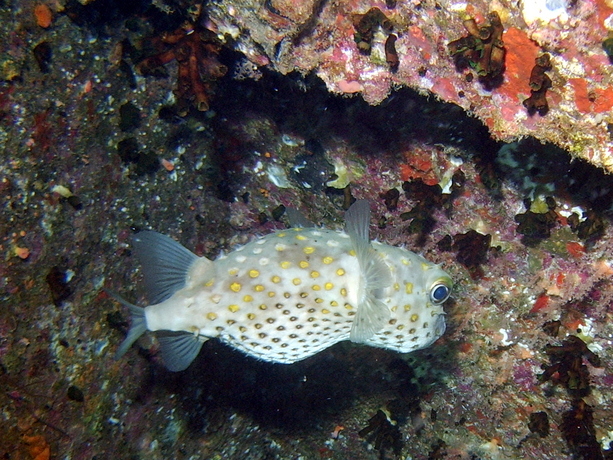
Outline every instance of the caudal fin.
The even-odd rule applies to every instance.
[[[115,359],[121,358],[142,334],[147,331],[147,327],[144,308],[139,307],[126,301],[120,295],[108,290],[104,290],[107,294],[120,303],[129,308],[131,314],[132,324],[127,336],[122,343],[116,352]]]

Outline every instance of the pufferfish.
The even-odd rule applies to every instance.
[[[145,331],[156,331],[162,358],[169,371],[185,370],[195,358],[206,340],[216,338],[256,358],[276,363],[293,363],[311,356],[341,341],[347,340],[406,353],[429,346],[445,332],[445,320],[442,305],[451,293],[452,279],[439,266],[408,250],[369,240],[370,209],[367,200],[358,200],[346,211],[346,232],[308,226],[308,221],[295,211],[294,219],[303,225],[263,236],[214,261],[197,256],[170,238],[153,231],[142,231],[133,237],[134,250],[142,265],[151,305],[143,308],[131,304],[114,295],[116,299],[128,307],[132,315],[132,327],[115,355],[120,358]]]

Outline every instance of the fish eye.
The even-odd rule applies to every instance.
[[[451,292],[450,288],[446,283],[438,282],[433,285],[430,291],[430,300],[434,303],[438,304],[442,303],[447,300]]]

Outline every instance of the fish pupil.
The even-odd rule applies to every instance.
[[[439,284],[434,287],[431,291],[431,299],[433,302],[440,303],[444,302],[448,298],[450,291],[447,286],[443,284]]]

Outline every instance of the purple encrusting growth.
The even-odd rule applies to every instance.
[[[19,10],[1,9],[0,26],[5,48],[0,87],[0,130],[5,154],[0,158],[1,234],[0,384],[3,412],[0,457],[33,458],[37,448],[47,449],[51,458],[91,459],[119,451],[124,458],[319,458],[373,460],[382,456],[357,435],[382,407],[393,417],[403,411],[390,401],[411,402],[410,417],[396,419],[403,457],[572,459],[567,441],[574,438],[563,418],[575,413],[589,414],[592,448],[606,448],[613,408],[609,397],[613,364],[613,234],[610,215],[613,189],[610,176],[547,145],[527,141],[503,147],[488,138],[486,129],[459,109],[402,89],[377,108],[358,99],[331,97],[314,76],[281,76],[260,68],[250,80],[219,79],[209,112],[180,118],[167,107],[176,78],[143,78],[134,74],[138,53],[131,44],[150,34],[149,26],[174,31],[184,18],[129,1],[102,15],[98,9],[110,3],[96,0],[57,13],[49,30],[35,26],[31,15],[36,2],[25,0]],[[395,351],[341,344],[287,367],[255,360],[214,341],[207,342],[189,370],[173,375],[164,369],[157,343],[144,336],[120,362],[112,359],[129,326],[129,316],[102,289],[120,292],[142,305],[141,274],[129,242],[134,230],[155,228],[182,242],[198,255],[213,259],[257,237],[287,228],[281,206],[296,208],[327,229],[342,229],[342,214],[355,199],[368,199],[372,205],[371,237],[385,244],[403,246],[442,266],[455,282],[454,293],[445,308],[446,333],[430,347],[400,359]],[[581,407],[557,381],[538,382],[541,366],[553,365],[546,351],[563,343],[575,335],[600,359],[601,368],[583,361],[590,379],[590,392]],[[470,231],[492,236],[477,277],[459,261],[453,241]],[[549,236],[531,244],[523,243],[516,215],[549,213],[548,196],[555,202]],[[441,191],[426,198],[438,206],[426,209],[409,193],[420,181],[429,187],[439,183]],[[31,49],[45,40],[53,51],[45,74],[34,64]],[[534,412],[547,412],[551,432],[544,437],[532,435],[528,426]],[[120,108],[130,100],[141,120],[122,133]],[[401,73],[408,72],[401,48],[411,36],[405,34],[396,41]],[[117,145],[129,138],[131,149],[123,162]],[[451,187],[451,178],[460,170],[466,178],[460,188]],[[428,231],[412,223],[426,211]],[[395,207],[385,203],[392,188],[398,191]],[[230,69],[235,69],[234,56],[221,53]],[[366,12],[372,5],[359,4],[354,9]],[[273,10],[267,17],[285,23]]]

